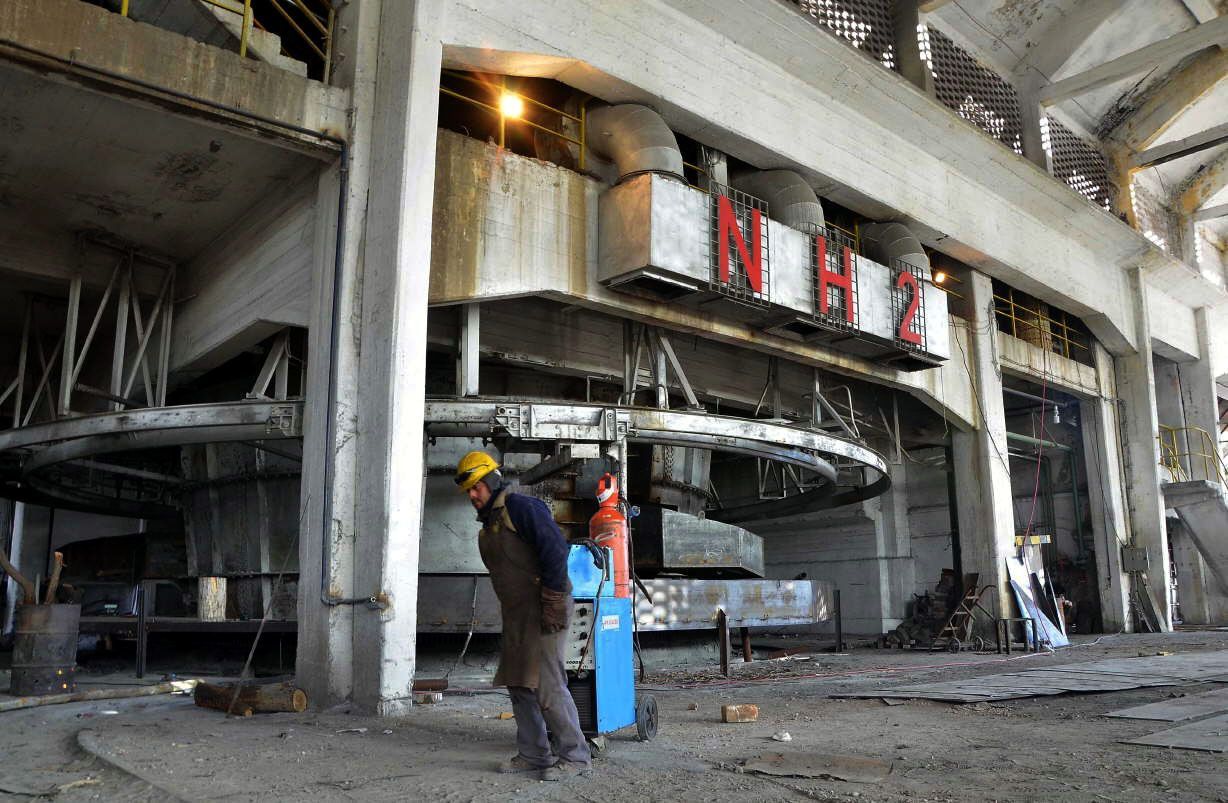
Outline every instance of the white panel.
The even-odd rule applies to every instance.
[[[651,174],[651,228],[650,257],[652,266],[682,275],[706,284],[710,277],[708,195],[680,181],[656,174]]]
[[[893,318],[891,306],[891,272],[888,267],[861,256],[856,256],[859,323],[863,332],[893,342],[897,327]]]
[[[941,359],[950,359],[950,331],[947,304],[948,298],[946,293],[932,284],[927,284],[924,289],[924,306],[926,325],[926,352]]]
[[[806,314],[813,314],[813,285],[810,254],[815,242],[812,236],[769,219],[769,236],[770,294],[773,304]]]

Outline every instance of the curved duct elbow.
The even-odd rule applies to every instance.
[[[862,252],[869,258],[881,264],[890,266],[897,259],[929,271],[930,263],[920,241],[906,225],[898,222],[872,223],[861,227],[859,233]]]
[[[811,224],[822,228],[825,220],[821,205],[815,192],[802,176],[791,170],[778,169],[752,172],[731,181],[733,187],[767,202],[769,218],[795,229],[806,231]]]
[[[621,180],[631,175],[646,172],[659,172],[683,178],[683,160],[674,134],[659,115],[648,107],[635,103],[601,107],[588,112],[586,116],[586,138],[588,147],[597,155],[615,162]]]

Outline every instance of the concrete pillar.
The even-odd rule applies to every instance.
[[[1171,427],[1172,431],[1160,430],[1161,444],[1161,460],[1166,466],[1173,462],[1179,469],[1162,470],[1162,481],[1176,481],[1192,478],[1187,433],[1182,431],[1186,424],[1178,362],[1153,356],[1153,365],[1157,422],[1159,427]]]
[[[7,500],[0,502],[0,543],[5,545],[10,560],[16,567],[22,550],[23,520],[23,503]],[[3,619],[0,623],[0,633],[7,636],[13,630],[13,619],[17,605],[21,598],[21,590],[15,581],[4,575],[3,580],[5,592]]]
[[[967,295],[966,307],[969,312],[968,353],[960,356],[968,362],[979,415],[978,427],[971,431],[955,431],[952,436],[957,513],[960,533],[961,569],[963,573],[979,573],[979,585],[991,585],[997,588],[997,612],[1009,612],[1013,606],[1004,560],[1014,552],[1014,522],[1002,384],[997,355],[997,330],[992,315],[992,283],[988,277],[971,271],[962,288]]]
[[[915,586],[915,565],[911,552],[911,532],[908,514],[908,487],[906,466],[902,463],[891,463],[888,470],[893,484],[888,492],[867,504],[875,523],[876,555],[876,569],[878,573],[878,617],[881,621],[881,632],[887,632],[901,623]]]
[[[1183,624],[1207,625],[1213,622],[1210,615],[1206,567],[1201,555],[1182,521],[1177,516],[1169,516],[1167,520],[1172,555],[1177,581],[1177,599]]]
[[[1216,380],[1219,370],[1216,359],[1217,346],[1211,308],[1203,307],[1194,311],[1199,344],[1200,360],[1176,365],[1185,426],[1198,428],[1207,433],[1187,432],[1187,445],[1190,452],[1206,454],[1207,458],[1190,458],[1190,478],[1221,481],[1219,468],[1218,403]]]
[[[1146,549],[1148,561],[1148,583],[1159,608],[1162,629],[1171,629],[1171,603],[1168,585],[1169,565],[1164,504],[1162,500],[1155,387],[1145,283],[1141,269],[1132,269],[1128,275],[1130,295],[1134,305],[1136,352],[1115,357],[1115,367],[1125,462],[1125,482],[1132,546]]]
[[[936,98],[933,74],[920,51],[919,28],[925,22],[919,10],[919,0],[897,0],[892,5],[893,14],[894,54],[900,73],[923,92],[932,98]]]
[[[1093,531],[1098,590],[1104,630],[1110,632],[1133,628],[1128,616],[1130,588],[1128,576],[1122,570],[1121,549],[1128,541],[1128,526],[1119,435],[1120,427],[1114,399],[1116,384],[1112,358],[1100,343],[1093,342],[1092,347],[1100,393],[1096,398],[1081,401],[1079,410]]]
[[[1026,78],[1017,86],[1020,105],[1021,133],[1021,144],[1024,157],[1052,175],[1051,149],[1047,148],[1041,122],[1046,112],[1045,107],[1041,105],[1038,99],[1041,77],[1034,72],[1029,71]]]
[[[314,300],[303,481],[307,504],[300,550],[298,674],[310,697],[321,707],[349,697],[361,708],[386,716],[401,713],[410,704],[415,661],[418,548],[423,490],[423,411],[425,380],[425,349],[439,77],[442,61],[435,2],[351,3],[338,81],[352,86],[354,109],[339,282],[333,282],[337,169],[322,176],[316,294]],[[337,326],[336,354],[329,371],[329,322]]]

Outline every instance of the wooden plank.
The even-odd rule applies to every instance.
[[[1219,689],[1207,693],[1163,700],[1157,702],[1110,712],[1105,716],[1119,718],[1176,722],[1228,711],[1228,689]]]

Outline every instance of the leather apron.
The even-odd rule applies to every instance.
[[[502,619],[502,649],[499,666],[493,682],[495,686],[538,687],[542,645],[540,575],[536,550],[517,535],[506,509],[506,488],[496,496],[486,523],[479,535],[479,550],[500,603]]]

